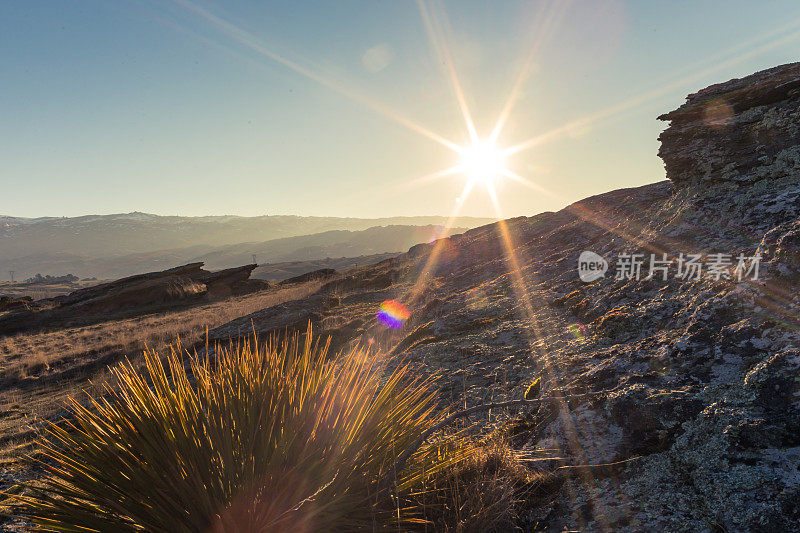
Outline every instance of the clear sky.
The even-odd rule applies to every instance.
[[[599,192],[663,180],[657,137],[664,126],[655,116],[679,106],[686,94],[710,84],[800,59],[800,3],[793,1],[726,1],[425,2],[265,2],[261,0],[73,0],[29,0],[0,2],[0,214],[19,216],[65,216],[141,211],[163,214],[286,214],[369,217],[452,213],[458,205],[462,215],[494,216],[495,210],[482,186],[459,204],[467,179],[459,173],[422,181],[415,179],[458,164],[460,156],[440,140],[468,146],[470,139],[452,80],[454,73],[480,138],[488,136],[518,79],[517,97],[497,140],[499,148],[537,140],[508,158],[505,165],[528,183],[502,178],[493,181],[503,216],[532,215]]]

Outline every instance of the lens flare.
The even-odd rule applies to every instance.
[[[723,99],[716,99],[705,105],[703,112],[703,119],[706,124],[714,128],[726,126],[731,122],[734,116],[734,109],[728,102]]]
[[[575,340],[579,342],[583,342],[585,340],[588,333],[586,326],[580,323],[573,323],[568,326],[567,330]]]
[[[405,322],[410,317],[410,312],[406,306],[395,300],[385,300],[381,305],[379,310],[376,315],[378,319],[383,325],[392,329],[398,329],[402,328]]]

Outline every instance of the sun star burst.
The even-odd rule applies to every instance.
[[[507,173],[506,164],[506,158],[503,150],[498,147],[494,142],[477,140],[470,145],[465,147],[459,151],[460,157],[459,171],[466,175],[470,183],[482,183],[487,185],[491,185],[501,176]]]

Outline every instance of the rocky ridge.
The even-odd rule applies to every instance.
[[[555,399],[514,412],[493,412],[483,423],[501,423],[515,447],[543,471],[573,465],[556,494],[542,502],[536,514],[539,528],[556,531],[800,531],[800,341],[797,292],[800,284],[800,138],[798,128],[800,64],[789,64],[705,89],[688,97],[686,105],[661,117],[671,123],[661,136],[661,151],[670,181],[607,193],[578,202],[561,211],[503,221],[411,249],[408,253],[332,281],[317,295],[246,317],[212,332],[219,340],[237,335],[246,326],[264,334],[309,320],[341,346],[349,342],[373,343],[415,365],[420,372],[437,374],[444,406],[522,398],[532,379],[541,378],[541,396]],[[374,317],[380,303],[392,298],[407,304],[412,314],[401,331],[386,330]],[[605,276],[587,284],[578,279],[578,256],[590,250],[612,264]],[[659,272],[647,279],[650,259],[670,260],[667,279]],[[693,253],[704,268],[699,276],[687,275],[684,262]],[[625,259],[641,253],[642,275],[626,270]],[[745,271],[736,267],[739,255],[748,258]]]

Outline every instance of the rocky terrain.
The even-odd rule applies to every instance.
[[[473,405],[523,397],[532,381],[540,377],[539,401],[512,411],[487,411],[483,423],[500,423],[516,448],[540,470],[565,472],[555,493],[537,503],[538,527],[553,531],[800,531],[800,340],[797,297],[800,277],[800,64],[791,64],[713,86],[689,96],[684,106],[661,117],[671,123],[661,137],[661,151],[670,181],[607,193],[580,201],[559,212],[508,220],[413,248],[405,254],[333,279],[310,297],[255,312],[211,331],[215,339],[228,339],[254,328],[263,334],[311,322],[339,347],[349,342],[374,343],[414,364],[420,371],[437,375],[444,404]],[[388,298],[401,301],[411,312],[401,330],[388,330],[375,319],[379,304]],[[607,273],[588,283],[579,279],[579,255],[588,250],[607,260]]]

